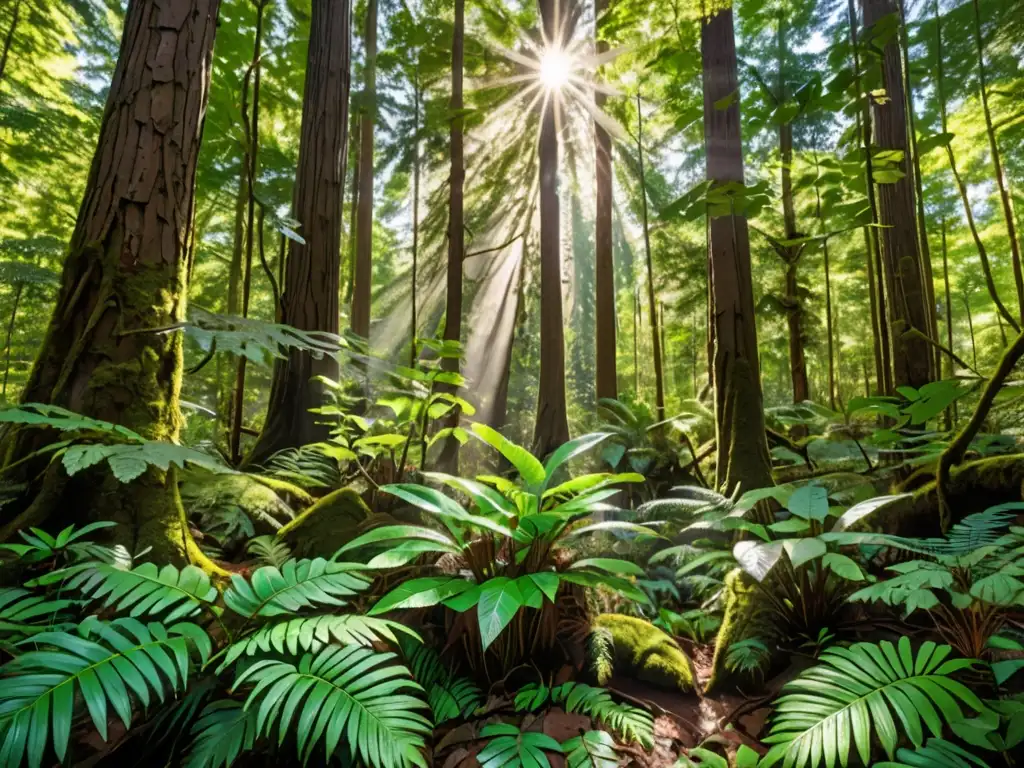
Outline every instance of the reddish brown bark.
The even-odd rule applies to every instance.
[[[559,154],[556,111],[560,107],[557,90],[548,94],[541,118],[539,145],[540,201],[541,321],[539,388],[533,450],[539,456],[547,455],[569,438],[565,391],[563,315],[562,298],[562,269],[560,249],[560,211],[558,185]],[[561,40],[559,25],[562,20],[556,0],[540,0],[540,11],[547,41]]]
[[[887,99],[873,101],[875,140],[879,150],[898,150],[905,154],[896,165],[905,175],[897,181],[878,185],[878,216],[882,229],[880,234],[889,320],[892,333],[894,384],[905,385],[920,387],[931,379],[931,349],[926,339],[906,333],[913,328],[926,334],[929,325],[926,295],[923,289],[921,258],[918,246],[917,223],[913,191],[912,171],[908,163],[906,99],[904,91],[901,56],[898,41],[894,39],[885,44],[881,60],[882,82]],[[894,0],[862,0],[865,26],[871,26],[881,19],[897,12]]]
[[[301,330],[337,333],[339,320],[340,245],[342,224],[343,159],[347,144],[349,79],[349,0],[313,0],[294,208],[305,242],[290,241],[282,306],[282,322]],[[329,431],[309,413],[309,409],[323,404],[323,387],[312,377],[338,378],[338,361],[327,354],[318,359],[306,351],[290,349],[287,358],[276,363],[265,425],[251,456],[258,461],[276,451],[325,439]]]
[[[607,131],[595,119],[595,176],[596,198],[595,225],[595,269],[596,363],[596,398],[617,398],[616,325],[616,311],[612,224],[612,147],[611,138]],[[599,26],[601,15],[608,7],[608,0],[595,0],[595,16]],[[595,95],[595,103],[598,109],[602,109],[606,96],[598,91]],[[598,38],[596,46],[599,55],[608,50],[608,44]]]
[[[39,355],[22,396],[23,402],[49,403],[127,427],[151,439],[174,441],[178,437],[182,354],[181,334],[153,333],[146,330],[171,326],[184,319],[188,243],[194,207],[194,182],[209,89],[212,54],[219,0],[131,0],[126,13],[120,51],[87,184],[63,272],[58,299]],[[153,560],[178,563],[197,551],[190,543],[175,485],[153,468],[129,484],[119,484],[104,467],[101,474],[82,473],[67,481],[54,463],[34,504],[0,532],[1,540],[23,525],[37,523],[52,513],[87,518],[92,512],[119,523],[112,535],[134,551],[142,544],[153,545]],[[16,439],[5,455],[10,461],[34,447],[38,433]]]
[[[360,147],[358,171],[359,188],[358,193],[356,233],[356,247],[353,274],[353,289],[350,324],[353,332],[363,337],[369,337],[372,296],[372,269],[374,178],[374,141],[376,110],[376,74],[378,1],[369,0],[366,12],[364,39],[365,57],[363,100],[360,130]]]
[[[747,490],[773,484],[765,435],[751,276],[749,236],[746,218],[741,215],[708,216],[709,291],[713,304],[714,381],[717,434],[717,484],[731,492],[738,485]],[[731,182],[744,183],[737,68],[732,9],[727,9],[701,21],[701,42],[703,69],[704,119],[707,176],[716,186]],[[725,108],[716,107],[716,102],[730,104]]]

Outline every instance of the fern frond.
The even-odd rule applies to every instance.
[[[40,595],[34,595],[27,590],[19,588],[0,588],[0,635],[27,635],[45,631],[55,623],[60,612],[77,604],[75,600],[61,599],[53,599]]]
[[[505,723],[490,723],[481,729],[480,736],[490,740],[477,756],[477,761],[482,768],[552,768],[545,751],[563,753],[563,747],[550,736],[540,732],[522,731],[517,726]]]
[[[610,631],[604,627],[594,627],[588,636],[587,641],[587,657],[591,672],[599,684],[605,684],[611,677],[614,671],[614,665],[615,653],[614,640]]]
[[[43,632],[30,639],[33,644],[51,649],[26,652],[0,669],[3,679],[0,689],[0,765],[16,767],[25,759],[32,768],[39,768],[49,744],[61,763],[65,760],[78,691],[100,736],[106,741],[108,730],[108,707],[112,708],[127,729],[131,725],[133,695],[147,708],[154,693],[163,702],[167,688],[177,691],[186,687],[189,673],[189,639],[196,645],[204,662],[208,659],[211,642],[205,632],[194,624],[181,623],[168,627],[153,622],[147,625],[130,618],[105,623],[91,616],[78,625],[78,634],[63,632]]]
[[[291,558],[292,552],[287,543],[273,535],[263,535],[250,540],[246,547],[246,552],[256,557],[265,564],[280,568]]]
[[[256,719],[257,711],[255,707],[245,709],[241,702],[230,700],[218,700],[206,705],[192,729],[193,741],[183,764],[184,768],[228,768],[241,753],[253,749],[257,736]]]
[[[413,677],[426,691],[428,703],[432,712],[435,725],[461,717],[469,717],[484,701],[483,692],[470,679],[457,675],[452,668],[443,661],[435,649],[421,643],[414,643],[403,640],[402,645],[403,653]]]
[[[616,768],[619,763],[614,740],[609,734],[603,731],[588,731],[580,735],[568,740],[562,745],[566,755],[566,763],[568,768]]]
[[[159,569],[154,563],[144,563],[129,571],[104,562],[88,562],[50,573],[28,584],[43,586],[63,582],[63,589],[76,590],[90,601],[101,601],[102,607],[122,612],[128,611],[132,618],[161,615],[165,622],[172,622],[195,615],[203,608],[211,606],[218,596],[217,590],[211,583],[208,575],[200,568],[190,565],[180,570],[168,564]]]
[[[852,741],[863,764],[870,765],[873,736],[892,761],[900,733],[905,733],[916,748],[924,745],[924,724],[935,738],[942,735],[942,722],[962,719],[961,703],[979,712],[987,709],[974,693],[948,676],[975,663],[970,660],[957,659],[946,661],[952,648],[929,641],[920,646],[915,657],[909,639],[903,636],[896,647],[886,640],[878,644],[862,642],[848,648],[832,647],[821,653],[822,664],[806,671],[785,686],[783,696],[776,702],[771,733],[763,742],[774,745],[761,763],[766,768],[784,760],[787,768],[814,768],[821,764],[834,765],[838,756],[844,763]]]
[[[880,762],[874,764],[874,768],[989,768],[989,763],[955,744],[940,738],[931,738],[926,745],[913,750],[903,748],[899,749],[896,754],[897,762]]]
[[[320,558],[310,560],[289,560],[279,569],[273,566],[260,567],[251,575],[251,583],[236,573],[232,578],[232,585],[224,595],[224,603],[233,611],[248,618],[257,616],[270,617],[290,614],[302,609],[323,606],[340,607],[346,605],[346,599],[364,591],[372,582],[365,565],[330,561]]]
[[[346,737],[348,755],[353,761],[358,758],[375,768],[402,768],[410,765],[427,767],[421,751],[425,745],[424,737],[431,731],[431,722],[418,711],[428,707],[421,699],[410,693],[422,690],[410,677],[408,669],[395,663],[396,654],[376,652],[357,646],[330,646],[319,653],[304,655],[297,665],[286,661],[268,660],[256,662],[237,677],[235,688],[249,682],[256,683],[245,704],[246,710],[257,710],[256,734],[269,734],[277,728],[279,744],[290,733],[294,733],[299,757],[306,761],[320,742],[329,758]]]
[[[551,688],[541,685],[532,684],[525,686],[516,694],[514,703],[517,710],[536,710],[550,699],[552,703],[563,707],[567,713],[583,714],[598,721],[619,734],[628,742],[634,741],[649,749],[653,746],[653,718],[649,712],[639,708],[616,702],[607,690],[582,683],[568,682]]]
[[[318,652],[331,643],[369,647],[384,641],[399,644],[396,632],[405,633],[418,640],[416,633],[398,622],[374,617],[359,615],[322,615],[308,618],[299,618],[264,626],[245,639],[235,643],[228,648],[225,659],[217,671],[222,671],[244,655],[252,656],[261,653],[276,652],[296,656],[301,652]]]

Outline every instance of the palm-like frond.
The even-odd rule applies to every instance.
[[[550,700],[554,704],[562,706],[566,712],[586,715],[601,722],[610,729],[620,734],[627,742],[634,741],[649,749],[653,746],[653,717],[645,710],[616,702],[607,690],[582,683],[568,682],[551,688],[541,685],[532,684],[525,686],[515,695],[516,710],[535,710]]]
[[[246,546],[246,552],[256,557],[264,564],[281,568],[292,555],[291,549],[286,542],[272,535],[266,535],[252,538]]]
[[[550,763],[545,751],[560,753],[564,752],[562,746],[550,736],[540,732],[522,731],[516,726],[504,723],[493,723],[483,727],[480,736],[491,739],[476,757],[482,768],[550,768]]]
[[[154,563],[145,563],[129,571],[103,562],[88,562],[50,573],[29,585],[48,585],[64,581],[63,588],[77,591],[90,600],[101,601],[102,607],[129,613],[130,617],[161,616],[165,622],[172,622],[195,615],[201,608],[209,606],[217,599],[217,591],[204,571],[191,565],[180,570],[168,564],[159,569]]]
[[[989,768],[989,763],[958,746],[948,741],[937,738],[931,738],[926,745],[913,750],[902,748],[896,752],[897,762],[877,762],[873,768]]]
[[[435,649],[422,643],[402,642],[403,652],[413,677],[426,691],[428,703],[432,711],[435,725],[460,717],[467,717],[483,703],[483,694],[473,681],[457,674],[441,658]]]
[[[616,768],[619,763],[614,740],[609,734],[603,731],[588,731],[578,736],[568,740],[562,745],[566,755],[566,763],[568,768]]]
[[[941,737],[942,723],[961,719],[961,702],[978,711],[986,709],[976,695],[948,676],[975,663],[964,659],[946,660],[952,648],[926,641],[914,656],[909,639],[902,636],[897,647],[888,642],[856,644],[848,648],[832,647],[821,655],[822,664],[807,670],[787,685],[776,705],[771,733],[764,742],[774,745],[761,765],[767,768],[783,760],[786,768],[814,768],[822,763],[833,767],[838,757],[844,763],[853,743],[863,764],[870,765],[872,735],[892,760],[901,731],[917,748],[924,744],[924,724],[934,737]]]
[[[412,630],[397,622],[379,618],[360,615],[322,615],[305,618],[298,618],[264,626],[248,637],[230,646],[219,669],[223,670],[245,655],[251,656],[272,651],[295,656],[302,652],[318,652],[332,642],[341,645],[357,645],[367,647],[385,641],[398,644],[396,632],[418,637]]]
[[[371,582],[364,565],[329,561],[321,558],[310,560],[290,560],[281,567],[267,566],[258,569],[251,575],[251,583],[237,574],[232,576],[232,585],[224,595],[224,602],[232,610],[245,617],[274,617],[293,613],[299,610],[320,606],[344,607],[347,599],[366,589]]]
[[[331,646],[318,653],[304,655],[297,665],[286,661],[268,660],[258,661],[239,675],[235,687],[251,682],[256,683],[245,704],[247,710],[257,709],[256,734],[269,734],[277,727],[279,744],[289,732],[295,735],[298,754],[305,761],[322,741],[327,756],[331,756],[345,737],[350,758],[359,759],[377,768],[400,768],[411,765],[427,767],[423,756],[424,736],[431,731],[431,722],[417,710],[427,709],[425,702],[410,693],[422,690],[392,653],[379,653],[357,646]]]
[[[76,601],[65,599],[51,599],[42,595],[34,595],[27,590],[19,588],[0,588],[0,634],[7,636],[27,635],[43,631],[51,626],[56,620],[60,612],[76,604]]]
[[[109,706],[128,728],[132,717],[132,694],[146,707],[154,695],[163,702],[167,688],[176,691],[186,686],[190,668],[188,640],[195,644],[204,663],[210,654],[210,638],[195,624],[181,623],[168,627],[155,623],[145,624],[131,618],[105,622],[90,616],[78,626],[78,635],[67,632],[46,632],[35,635],[30,642],[48,649],[26,652],[0,670],[4,679],[0,687],[0,765],[16,767],[26,758],[29,765],[38,768],[50,743],[60,762],[65,759],[78,691],[99,734],[106,740]]]
[[[258,710],[254,707],[245,709],[240,701],[229,700],[218,700],[207,705],[192,728],[193,742],[183,764],[187,768],[228,768],[241,753],[252,749],[257,737],[256,718]]]

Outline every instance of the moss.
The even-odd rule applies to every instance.
[[[615,665],[620,673],[624,672],[652,685],[667,689],[688,692],[694,690],[694,676],[690,661],[680,646],[667,634],[647,621],[618,614],[601,614],[593,620],[593,627],[597,630],[605,630],[610,634],[614,648]]]
[[[717,634],[712,665],[712,673],[707,685],[707,693],[715,690],[730,680],[732,673],[726,668],[725,661],[729,648],[736,643],[762,634],[762,603],[757,598],[757,586],[749,575],[737,568],[727,574],[724,584],[724,611],[723,620]]]
[[[196,471],[187,473],[179,489],[188,514],[201,514],[215,509],[236,506],[245,512],[252,521],[258,535],[273,534],[294,517],[294,510],[273,490],[253,476],[244,474],[218,474]]]
[[[290,545],[297,554],[329,557],[358,533],[358,526],[370,516],[371,512],[358,493],[350,488],[343,488],[326,495],[277,532],[278,537]]]

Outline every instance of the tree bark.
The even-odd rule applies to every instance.
[[[830,257],[827,238],[822,243],[826,300],[826,324],[828,371],[828,388],[830,408],[835,412],[836,406],[836,378],[833,322],[832,315],[832,303]],[[821,204],[821,198],[818,178],[821,173],[816,149],[814,155],[816,176],[814,181],[815,199],[815,214],[818,219],[822,234],[827,233],[827,227]]]
[[[293,240],[289,243],[282,308],[282,323],[304,330],[337,334],[339,321],[340,248],[342,223],[343,160],[347,145],[349,89],[350,85],[349,0],[313,0],[294,205],[294,214],[302,226],[304,244]],[[316,421],[308,409],[323,405],[324,385],[312,380],[319,375],[334,380],[338,375],[338,360],[328,354],[316,359],[307,351],[290,348],[285,359],[276,361],[265,426],[252,452],[251,460],[260,461],[279,450],[327,439],[329,427]]]
[[[903,153],[903,159],[894,164],[905,176],[897,181],[879,185],[878,196],[885,281],[888,300],[889,323],[892,333],[894,382],[896,386],[907,385],[919,388],[931,380],[931,351],[926,340],[907,332],[913,329],[926,333],[928,327],[926,299],[924,295],[920,254],[918,248],[913,190],[908,161],[906,102],[903,86],[902,65],[898,41],[890,41],[884,47],[881,60],[882,82],[887,98],[883,104],[876,99],[873,106],[877,145],[882,150],[896,150]],[[865,26],[870,27],[882,18],[898,12],[893,0],[862,0]]]
[[[730,493],[738,486],[745,490],[772,485],[771,466],[765,434],[751,275],[749,235],[745,216],[734,214],[708,218],[709,291],[713,301],[714,375],[717,446],[717,485]],[[742,184],[744,180],[733,13],[730,7],[702,20],[701,29],[706,165],[708,179],[718,186],[731,182]],[[732,99],[727,108],[719,109],[714,104]]]
[[[412,262],[410,288],[411,297],[410,338],[410,367],[415,367],[418,352],[417,343],[418,324],[417,307],[417,291],[419,244],[419,227],[420,223],[419,210],[421,164],[420,151],[420,109],[422,93],[419,77],[419,69],[417,65],[414,88],[413,175],[412,234]]]
[[[949,276],[946,221],[944,217],[941,222],[941,238],[944,288],[946,315],[947,346],[950,351],[954,353],[953,319]],[[946,430],[951,429],[957,418],[957,404],[955,400],[946,412]],[[949,361],[949,379],[956,375],[954,360],[950,356]]]
[[[348,234],[347,257],[347,275],[343,303],[350,306],[352,301],[354,290],[354,281],[357,246],[359,187],[361,159],[359,150],[360,144],[360,131],[361,121],[356,111],[352,110],[350,121],[352,135],[349,144],[349,160],[348,165],[352,165],[352,175],[350,209],[350,221]]]
[[[659,319],[657,313],[657,304],[648,219],[647,193],[645,175],[643,145],[643,122],[641,106],[641,98],[638,91],[637,97],[638,125],[637,145],[639,162],[640,188],[642,203],[642,222],[644,237],[647,279],[648,306],[651,329],[656,395],[656,404],[657,417],[660,422],[665,419],[665,396],[662,337],[659,330]]]
[[[2,51],[0,51],[0,83],[3,80],[5,73],[10,51],[13,43],[14,36],[17,30],[20,19],[20,11],[22,0],[15,0],[12,12],[11,21],[4,39]]]
[[[372,295],[372,273],[374,174],[374,137],[376,114],[376,76],[378,0],[369,0],[366,13],[364,37],[365,56],[363,100],[360,130],[359,181],[355,258],[353,276],[353,290],[350,322],[352,331],[362,337],[369,338]]]
[[[172,441],[178,439],[182,354],[182,334],[144,332],[182,322],[185,313],[187,254],[194,204],[195,175],[207,102],[219,0],[132,0],[127,7],[121,46],[82,203],[64,267],[57,301],[39,354],[22,395],[22,402],[48,403],[127,427],[149,439]],[[40,523],[50,515],[114,520],[113,539],[134,551],[152,545],[150,557],[157,562],[205,561],[188,532],[173,475],[151,468],[131,483],[121,484],[104,468],[66,478],[57,462],[46,471],[42,491],[30,507],[0,531],[3,540],[22,526]],[[10,435],[5,457],[9,463],[26,455],[50,435],[25,431]]]
[[[5,346],[5,365],[3,377],[2,390],[0,393],[0,397],[6,402],[7,387],[10,368],[11,344],[13,332],[16,321],[17,313],[22,295],[25,285],[22,281],[16,284],[13,302],[8,324],[6,331]]]
[[[565,387],[565,364],[562,294],[562,268],[560,246],[560,208],[558,184],[559,149],[556,112],[560,107],[560,98],[557,89],[547,93],[542,109],[539,143],[540,203],[541,320],[539,388],[533,447],[535,455],[546,456],[569,439]],[[561,27],[563,22],[557,0],[540,0],[540,11],[546,39],[559,46],[567,34]]]
[[[612,226],[613,181],[612,168],[612,143],[609,133],[595,119],[595,182],[596,190],[595,235],[596,391],[597,399],[618,397],[617,380],[616,302]],[[601,15],[607,8],[608,0],[595,0],[595,17],[598,30],[601,22]],[[595,103],[598,110],[602,109],[605,101],[604,93],[595,92]],[[598,38],[596,45],[598,55],[608,50],[608,43]]]
[[[998,143],[989,105],[980,8],[978,0],[972,0],[974,15],[974,36],[977,54],[978,68],[978,84],[986,125],[990,148],[994,174],[999,192],[1009,241],[1014,278],[1020,313],[1020,320],[1024,323],[1024,274],[1022,268],[1020,245],[1018,241],[1011,197],[1008,190],[1003,168],[1000,149]]]

